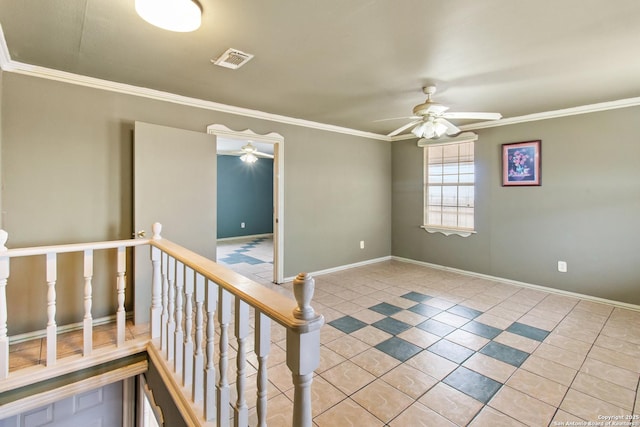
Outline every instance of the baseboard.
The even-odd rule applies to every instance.
[[[317,276],[336,272],[368,265],[391,260],[393,258],[390,256],[383,257],[367,260],[351,264],[339,266],[327,269],[309,272],[306,272],[313,276]],[[284,283],[293,281],[295,278],[295,276],[291,277],[287,277],[284,279]]]
[[[264,234],[257,234],[253,235],[239,236],[223,238],[218,238],[217,241],[220,242],[225,242],[239,240],[254,239],[268,237],[272,238],[273,237],[273,233],[266,233]]]
[[[542,286],[499,277],[440,265],[394,256],[390,259],[397,261],[419,265],[436,269],[489,280],[503,283],[526,288],[538,290],[554,294],[578,298],[589,301],[611,305],[617,307],[636,311],[640,311],[640,305],[631,304],[574,292]]]

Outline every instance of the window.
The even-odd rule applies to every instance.
[[[474,232],[474,186],[475,182],[474,145],[473,141],[426,145],[424,149],[424,162],[425,166],[424,177],[424,228],[430,232],[441,232],[447,235],[452,234],[460,235],[465,237]]]

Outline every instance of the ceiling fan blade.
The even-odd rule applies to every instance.
[[[500,113],[478,112],[446,112],[440,116],[448,119],[467,119],[490,120],[497,120],[502,117]]]
[[[402,117],[398,117],[381,119],[380,119],[372,121],[372,123],[387,121],[398,120],[403,120],[410,119],[414,120],[417,119],[421,119],[421,117],[419,116],[406,116]]]
[[[273,159],[274,157],[274,155],[258,151],[256,151],[252,153],[258,157],[267,158]]]
[[[244,151],[230,150],[218,150],[217,153],[219,155],[223,155],[240,156],[238,155],[246,154]]]
[[[443,118],[438,118],[437,121],[442,124],[447,127],[446,134],[449,135],[453,135],[458,134],[461,130],[456,126],[447,120]]]
[[[397,135],[401,133],[405,130],[421,122],[423,118],[419,118],[421,119],[414,120],[404,125],[388,134],[386,135],[390,137]]]

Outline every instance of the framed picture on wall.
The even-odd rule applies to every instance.
[[[502,186],[541,186],[541,140],[502,144]]]

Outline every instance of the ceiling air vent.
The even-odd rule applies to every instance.
[[[211,61],[213,64],[232,69],[237,69],[253,58],[254,55],[245,53],[236,49],[230,48],[217,58]]]

